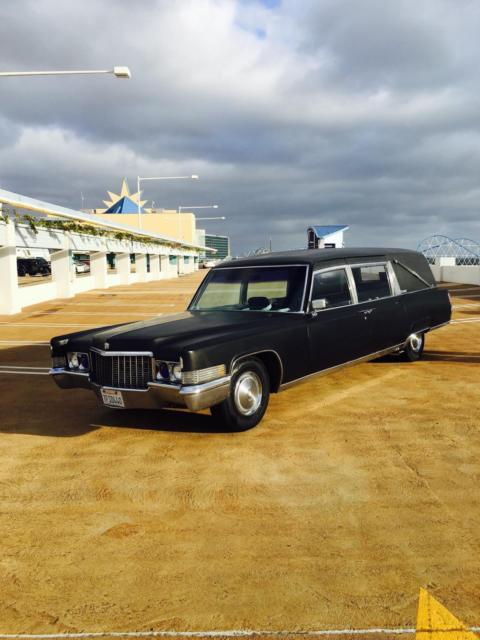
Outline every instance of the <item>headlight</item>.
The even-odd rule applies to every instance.
[[[181,377],[182,367],[181,363],[176,362],[162,361],[156,361],[156,379],[160,381],[171,382],[177,382],[181,381]]]
[[[89,358],[88,354],[83,352],[70,352],[67,354],[67,358],[68,368],[71,370],[86,372],[90,370]]]
[[[69,353],[67,357],[69,369],[78,369],[79,364],[78,360],[78,356],[76,352],[72,352],[74,353]]]

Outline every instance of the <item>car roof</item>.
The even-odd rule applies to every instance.
[[[316,265],[322,262],[332,262],[345,261],[351,259],[370,258],[382,258],[409,254],[413,254],[419,256],[417,252],[411,250],[398,248],[376,248],[354,247],[356,248],[328,249],[310,249],[280,252],[275,252],[223,262],[214,269],[229,267],[281,265],[297,264]]]

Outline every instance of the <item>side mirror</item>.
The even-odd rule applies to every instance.
[[[314,311],[318,311],[326,308],[327,306],[327,301],[325,298],[321,299],[312,300],[311,305],[312,310]]]

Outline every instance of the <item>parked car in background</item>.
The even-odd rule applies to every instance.
[[[41,275],[43,276],[50,275],[51,271],[51,265],[44,257],[24,258],[17,258],[17,273],[20,278],[27,275],[32,276]]]
[[[92,389],[105,406],[121,408],[158,408],[168,405],[184,406],[194,411],[207,408],[227,427],[233,430],[247,429],[257,424],[266,411],[270,395],[311,377],[395,352],[410,362],[422,357],[426,333],[450,322],[451,307],[447,289],[437,287],[429,265],[421,253],[398,249],[364,249],[321,249],[267,254],[220,264],[208,273],[185,312],[147,321],[94,329],[60,336],[51,340],[54,379],[61,388],[82,387]]]
[[[202,263],[202,268],[211,268],[215,267],[218,263],[218,261],[217,260],[209,259],[211,260],[207,260]]]
[[[76,273],[86,273],[90,272],[90,263],[85,261],[79,260],[78,258],[74,258],[73,261]]]

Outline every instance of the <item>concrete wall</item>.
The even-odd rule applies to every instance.
[[[451,257],[442,257],[437,259],[436,260],[436,264],[431,266],[432,271],[437,282],[449,282],[461,284],[465,284],[480,285],[480,266],[459,266],[455,265],[455,258]]]
[[[480,266],[454,266],[452,267],[439,267],[440,273],[440,280],[444,282],[460,283],[463,284],[480,285]]]
[[[437,283],[442,281],[441,275],[442,277],[442,269],[440,266],[434,265],[430,265],[433,275]]]
[[[20,308],[26,307],[28,306],[55,299],[58,297],[57,292],[57,285],[53,282],[47,282],[45,283],[19,287],[18,294],[18,300]]]
[[[73,290],[75,294],[91,290],[97,287],[95,285],[95,280],[93,276],[84,276],[80,277],[75,277],[72,284]]]

